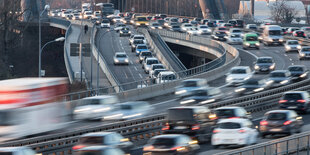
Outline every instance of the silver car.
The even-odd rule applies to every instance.
[[[299,59],[301,60],[305,59],[309,59],[310,57],[310,46],[303,46],[305,47],[301,47],[301,49],[299,51]]]
[[[299,40],[287,40],[284,46],[285,48],[285,52],[294,51],[298,51],[301,47],[298,41]]]
[[[126,53],[122,52],[117,52],[116,54],[115,52],[114,61],[114,65],[122,64],[129,65],[129,59]]]
[[[146,71],[144,72],[149,73],[150,68],[152,64],[156,64],[160,63],[158,59],[156,58],[146,58],[144,62],[142,68]]]
[[[175,88],[175,94],[176,96],[181,98],[189,95],[193,90],[203,87],[208,87],[207,80],[205,79],[196,78],[192,79],[189,79],[182,81],[180,85]]]
[[[165,66],[162,64],[152,64],[149,71],[149,77],[152,77],[153,74],[155,69],[165,69]]]

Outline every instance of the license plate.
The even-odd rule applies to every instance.
[[[270,131],[275,131],[273,132],[282,131],[282,129],[280,128],[276,128],[274,129],[270,129]]]
[[[184,126],[177,126],[173,129],[186,129],[188,127]]]
[[[296,109],[298,107],[296,106],[289,106],[288,109]]]
[[[267,71],[267,68],[262,68],[262,71]]]
[[[255,47],[255,45],[250,45],[250,47]]]

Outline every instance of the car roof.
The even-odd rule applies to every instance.
[[[291,111],[292,110],[274,110],[266,112],[266,114],[273,113],[287,113]]]
[[[138,35],[136,34],[132,37],[145,37],[142,35]]]
[[[121,54],[124,55],[122,54],[126,55],[128,55],[124,52],[116,52],[115,55],[119,55]]]
[[[207,79],[199,78],[193,78],[189,79],[183,80],[183,82],[190,81],[200,81],[205,80]]]
[[[305,68],[307,66],[303,65],[292,65],[287,68],[294,67],[300,67]]]
[[[298,42],[298,40],[287,40],[287,42],[296,41]]]
[[[232,67],[231,70],[236,69],[249,69],[251,67],[247,66],[234,66],[236,67]]]
[[[118,104],[121,105],[135,105],[143,103],[143,104],[148,105],[149,105],[149,103],[145,101],[127,101],[129,102],[125,102]]]
[[[152,64],[152,66],[160,65],[161,66],[165,66],[163,64],[159,63],[157,64]]]
[[[248,119],[242,118],[235,118],[233,119],[220,119],[218,123],[224,123],[228,122],[237,123],[242,123],[246,121],[250,121]]]
[[[174,74],[174,72],[170,71],[162,71],[164,72],[160,72],[159,74],[164,75]]]
[[[263,57],[258,57],[258,59],[274,59],[271,57],[265,56]],[[310,47],[310,46],[309,45],[309,47]]]
[[[148,57],[150,58],[146,58],[146,60],[159,60],[157,58],[153,57]]]
[[[243,35],[245,36],[259,36],[255,33],[247,33],[245,34]]]
[[[148,46],[145,44],[139,44],[136,46]]]
[[[81,137],[85,137],[94,136],[101,136],[99,137],[104,136],[114,133],[115,132],[94,132],[92,133],[87,133],[82,135]]]

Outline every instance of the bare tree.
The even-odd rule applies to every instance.
[[[274,4],[270,6],[271,12],[271,18],[277,23],[291,23],[298,13],[298,12],[295,8],[288,5],[285,0],[277,0]]]

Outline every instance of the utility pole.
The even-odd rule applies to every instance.
[[[255,4],[255,0],[250,0],[251,2],[251,9],[250,10],[252,18],[254,18]]]

